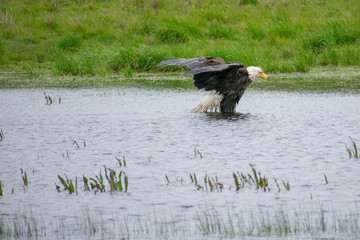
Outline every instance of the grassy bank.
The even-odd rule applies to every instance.
[[[257,65],[262,67],[268,72],[305,72],[316,66],[328,65],[341,66],[354,66],[360,64],[360,50],[359,46],[360,32],[360,19],[357,15],[360,11],[360,2],[356,0],[339,1],[335,0],[261,0],[255,1],[229,0],[225,1],[209,0],[154,0],[148,1],[138,0],[102,1],[69,0],[5,1],[0,5],[0,71],[26,71],[30,73],[47,72],[62,75],[102,75],[120,72],[131,75],[131,71],[150,71],[156,69],[156,64],[167,57],[185,57],[218,56],[230,61],[235,60],[243,61],[247,65]]]

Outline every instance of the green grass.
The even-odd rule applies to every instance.
[[[58,1],[3,1],[0,10],[0,71],[24,71],[32,74],[50,72],[59,75],[105,75],[115,73],[123,73],[127,76],[132,76],[134,72],[151,71],[158,71],[156,64],[167,57],[186,57],[219,56],[228,61],[237,60],[242,61],[247,65],[256,65],[261,67],[267,72],[309,72],[313,67],[324,66],[356,66],[360,64],[360,51],[357,43],[360,38],[359,20],[360,2],[355,0],[348,0],[344,3],[336,0],[321,1],[313,0],[298,1],[294,0],[282,1],[265,0],[185,1],[154,0],[148,1],[133,0],[123,1],[72,1],[68,0]]]

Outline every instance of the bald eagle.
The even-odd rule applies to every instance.
[[[249,84],[259,78],[267,79],[266,75],[261,68],[252,66],[245,68],[244,64],[240,62],[225,62],[222,58],[214,57],[206,57],[202,58],[174,58],[162,61],[157,65],[161,67],[177,65],[180,66],[186,66],[191,70],[186,73],[193,75],[195,88],[204,89],[209,92],[207,92],[202,100],[193,110],[193,112],[204,112],[213,111],[217,112],[219,109],[221,113],[233,113],[237,104],[241,98]]]

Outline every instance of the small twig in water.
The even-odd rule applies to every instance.
[[[76,148],[80,148],[79,144],[75,141],[77,140],[74,140],[73,143],[73,145],[76,145],[78,147]]]
[[[202,159],[202,155],[200,151],[196,148],[194,148],[195,157],[196,157],[198,153],[200,157],[200,159]]]

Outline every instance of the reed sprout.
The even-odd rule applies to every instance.
[[[0,196],[3,196],[3,184],[1,180],[0,183]]]
[[[50,105],[53,104],[53,98],[52,100],[51,96],[47,95],[45,91],[44,94],[46,102],[46,105]]]
[[[24,171],[21,167],[20,169],[22,176],[22,178],[24,186],[28,186],[28,179],[26,171]]]
[[[328,184],[328,179],[326,174],[324,174],[325,185],[326,184]]]
[[[282,182],[286,190],[289,191],[290,189],[290,185],[288,181],[286,183],[283,179]]]
[[[196,186],[197,190],[199,190],[201,189],[205,191],[209,191],[219,190],[219,191],[223,190],[224,186],[222,182],[220,182],[217,176],[213,177],[210,177],[206,174],[204,177],[204,183],[203,185],[199,184],[195,173],[193,174],[194,175],[190,174],[190,178],[191,182],[192,183]]]
[[[104,192],[106,191],[103,177],[101,171],[100,169],[99,176],[96,175],[95,178],[89,178],[91,182],[90,183],[91,188],[94,189],[101,191],[99,192]]]
[[[0,141],[3,141],[5,138],[4,134],[2,129],[0,129]]]
[[[75,182],[75,186],[74,184],[71,178],[70,180],[65,174],[65,178],[64,178],[59,175],[58,176],[58,177],[60,181],[64,188],[64,190],[67,190],[70,194],[77,193],[78,193],[78,180],[76,176]],[[57,191],[60,192],[60,186],[59,186],[55,184],[56,186]]]
[[[349,138],[351,139],[352,143],[353,149],[349,149],[345,143],[345,146],[346,150],[349,156],[349,158],[358,158],[356,159],[360,158],[360,157],[357,146],[354,140],[350,137]]]
[[[115,191],[121,191],[128,192],[128,186],[129,182],[128,177],[124,171],[120,171],[118,174],[115,170],[105,167],[105,177],[109,185],[110,192],[112,193]],[[84,186],[84,191],[89,191],[94,190],[95,193],[100,192],[106,192],[106,187],[101,169],[100,170],[99,175],[95,175],[94,177],[86,177],[84,174],[82,178]],[[58,176],[61,182],[64,187],[64,189],[69,191],[69,193],[74,193],[74,192],[78,193],[78,183],[77,176],[75,182],[75,186],[72,180],[65,175],[65,179],[59,175]],[[56,185],[56,189],[60,192],[60,186]]]
[[[233,172],[233,177],[236,189],[236,191],[238,191],[246,185],[255,185],[257,189],[261,189],[266,192],[271,190],[268,179],[267,177],[261,175],[261,172],[256,170],[255,166],[253,164],[249,164],[251,168],[251,173],[244,173],[236,172],[238,173]],[[282,182],[283,185],[285,190],[290,190],[290,183],[287,181],[286,183],[283,179]],[[276,178],[274,178],[274,181],[279,193],[281,191],[281,187],[278,183]]]
[[[265,191],[270,191],[268,180],[265,176],[261,176],[261,173],[255,169],[255,167],[251,164],[249,164],[252,170],[252,174],[246,173],[237,173],[233,173],[233,176],[237,192],[240,188],[241,188],[245,186],[245,184],[249,184],[250,185],[255,184],[258,189],[262,189]]]
[[[127,192],[128,184],[128,178],[124,171],[120,171],[119,174],[115,173],[117,172],[113,170],[105,167],[105,173],[106,179],[107,179],[110,186],[110,190],[111,194],[113,191],[123,191]],[[122,178],[122,175],[124,175],[124,178]],[[123,185],[123,181],[124,179],[124,183]]]
[[[115,158],[118,162],[121,168],[121,166],[127,167],[126,166],[127,163],[125,157],[124,155],[122,159],[121,159],[116,156],[115,157]]]

